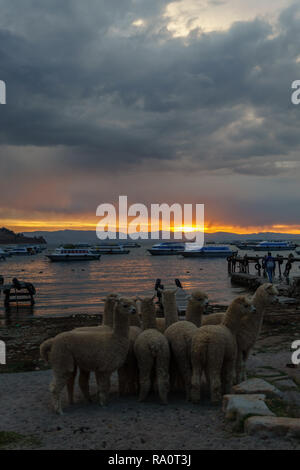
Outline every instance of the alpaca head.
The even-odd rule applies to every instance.
[[[279,293],[277,289],[273,284],[269,283],[264,283],[259,287],[254,295],[254,298],[259,297],[266,305],[274,303],[278,301],[277,297]]]
[[[176,304],[176,293],[178,289],[179,288],[174,288],[176,289],[170,289],[160,290],[160,291],[162,295],[162,303],[164,308],[169,305],[174,304]]]
[[[199,308],[199,310],[205,311],[207,308],[209,303],[207,294],[204,292],[198,289],[192,292],[188,302],[191,305]]]
[[[253,305],[249,296],[244,295],[238,297],[234,299],[227,309],[224,319],[222,323],[233,331],[237,331],[238,328],[242,320],[247,316],[255,314],[256,310],[255,306]]]
[[[117,309],[119,314],[123,316],[128,316],[136,314],[136,306],[134,300],[129,298],[122,297],[115,299],[115,309]]]
[[[231,309],[235,311],[238,315],[239,317],[243,317],[249,314],[253,314],[257,311],[255,307],[252,303],[250,296],[246,295],[244,295],[237,297],[231,304]]]
[[[116,301],[119,297],[119,295],[115,293],[109,293],[104,300],[105,302],[105,307],[109,309],[113,309],[114,305]]]
[[[141,298],[140,297],[136,297],[136,300],[140,301],[141,305],[141,312],[143,312],[145,310],[149,311],[149,309],[154,310],[155,310],[155,306],[153,302],[155,295],[154,296]]]

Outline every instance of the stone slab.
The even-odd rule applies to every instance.
[[[277,397],[281,397],[282,393],[273,385],[263,379],[259,378],[252,378],[234,386],[232,390],[236,394],[263,394],[270,398]]]
[[[263,437],[268,436],[277,436],[284,437],[282,436],[295,437],[300,438],[300,418],[275,417],[269,416],[254,416],[248,418],[245,422],[244,430],[250,435],[258,435]]]

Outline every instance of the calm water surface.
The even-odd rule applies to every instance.
[[[91,261],[60,263],[52,263],[45,257],[45,253],[30,257],[12,257],[0,263],[0,274],[4,276],[6,283],[10,283],[13,277],[33,283],[37,292],[35,297],[36,303],[33,310],[34,315],[66,315],[84,313],[99,313],[103,305],[103,297],[112,291],[124,295],[144,295],[153,291],[156,278],[160,278],[165,285],[173,284],[175,278],[179,278],[183,286],[187,291],[198,287],[207,292],[211,303],[228,303],[244,289],[232,287],[227,272],[227,259],[200,259],[184,258],[180,256],[150,256],[146,250],[153,243],[145,243],[142,247],[132,249],[128,255],[102,255],[100,261]],[[0,299],[0,316],[4,317],[3,293]],[[299,263],[294,263],[291,275],[299,273]]]

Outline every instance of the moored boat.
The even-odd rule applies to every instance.
[[[126,241],[121,245],[125,248],[138,248],[142,246],[138,243],[133,241]]]
[[[263,241],[256,245],[252,248],[254,251],[294,251],[297,245],[294,243],[287,241],[272,241],[274,242],[267,241]]]
[[[9,256],[29,256],[34,254],[32,250],[28,249],[27,247],[21,246],[17,246],[15,247],[11,247],[7,249],[7,252]]]
[[[234,250],[227,246],[217,246],[219,245],[211,246],[196,247],[194,246],[192,247],[187,244],[186,243],[186,248],[184,252],[180,254],[182,254],[182,256],[187,257],[198,257],[202,258],[207,257],[212,257],[214,258],[218,257],[225,258],[232,255],[237,253],[237,250]]]
[[[95,254],[129,254],[130,250],[124,248],[124,246],[118,243],[105,243],[98,245],[91,248],[91,252]]]
[[[54,252],[45,256],[53,262],[62,261],[82,261],[99,260],[101,255],[92,253],[91,249],[83,248],[76,248],[78,247],[70,248],[61,247],[54,249]]]
[[[185,249],[185,243],[179,242],[161,242],[163,243],[153,245],[151,249],[147,249],[148,252],[152,255],[177,255],[183,253]]]

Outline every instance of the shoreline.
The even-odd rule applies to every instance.
[[[85,326],[96,326],[102,323],[103,310],[96,314],[90,314],[82,313],[65,316],[25,317],[21,318],[11,317],[8,324],[0,326],[0,339],[5,342],[7,356],[6,360],[7,364],[0,366],[0,373],[15,372],[33,371],[47,368],[40,358],[39,349],[41,343],[47,339],[53,337],[62,332],[72,330],[73,328]],[[290,336],[291,339],[300,339],[300,334],[296,337],[300,321],[300,301],[295,304],[275,305],[269,308],[265,315],[261,336],[265,335],[269,336],[273,334],[277,335],[277,329],[283,327],[286,335]],[[210,313],[222,312],[226,310],[226,305],[218,304],[210,305]]]

